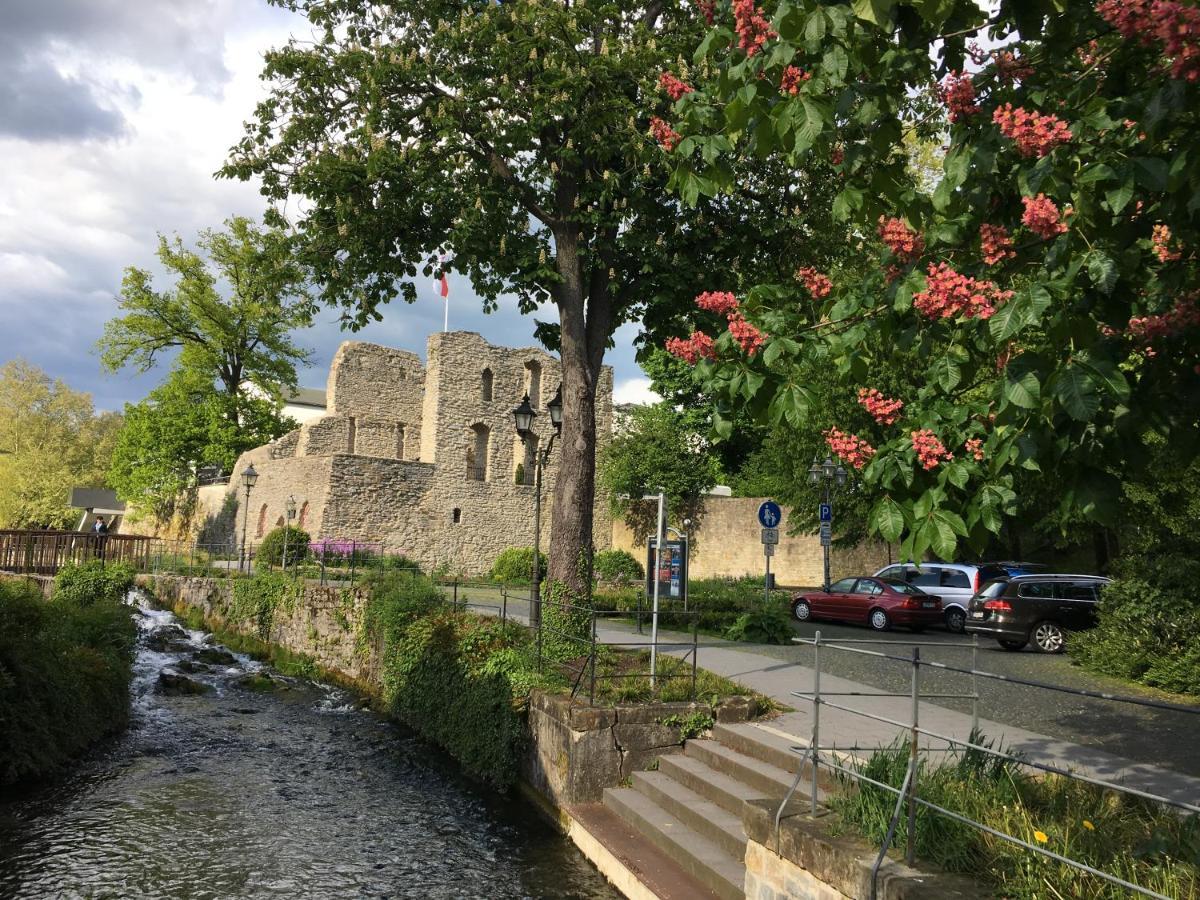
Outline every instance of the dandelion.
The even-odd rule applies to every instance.
[[[1034,837],[1037,842],[1043,844],[1048,842],[1048,836],[1042,831],[1039,830],[1034,832]]]
[[[1094,831],[1096,826],[1090,821],[1085,819],[1081,822],[1084,828],[1089,831]]]

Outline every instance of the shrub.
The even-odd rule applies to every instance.
[[[67,563],[56,576],[52,595],[54,600],[79,607],[89,606],[95,603],[123,603],[130,590],[135,586],[134,571],[127,564],[106,564],[99,560],[92,560],[82,564]]]
[[[296,579],[283,573],[260,572],[252,577],[234,579],[232,583],[232,596],[228,617],[234,622],[254,624],[257,637],[268,641],[277,613],[280,609],[290,613],[301,589]]]
[[[1182,557],[1169,557],[1151,560],[1140,557],[1123,560],[1118,564],[1118,578],[1105,588],[1099,606],[1097,628],[1071,636],[1070,649],[1073,659],[1090,670],[1180,693],[1200,694],[1200,606],[1194,596],[1196,579],[1200,578],[1200,562]]]
[[[310,535],[302,529],[290,526],[282,526],[274,529],[265,536],[257,549],[255,559],[258,567],[283,565],[285,549],[289,566],[296,564],[307,558],[309,554]]]
[[[125,592],[112,590],[120,599],[98,598],[94,589],[82,590],[83,604],[76,603],[71,592],[47,604],[37,590],[21,583],[0,582],[0,783],[47,776],[62,768],[69,760],[97,740],[124,727],[128,723],[130,686],[136,634],[131,609],[122,602]],[[88,584],[86,579],[67,581],[72,584]]]
[[[494,580],[506,583],[530,583],[533,575],[533,551],[531,547],[510,547],[501,552],[494,562],[491,572],[491,576]],[[540,561],[540,574],[544,579],[546,571],[546,557],[544,553],[539,553]]]
[[[773,606],[760,606],[740,615],[727,630],[724,636],[727,640],[767,644],[788,644],[794,634],[787,611],[783,607]]]
[[[614,549],[597,553],[594,558],[594,574],[598,581],[616,584],[627,584],[640,582],[644,577],[644,569],[637,559],[625,550]]]
[[[381,556],[374,560],[372,566],[378,570],[391,572],[398,571],[408,572],[416,574],[422,574],[422,569],[417,562],[402,554],[390,554]]]

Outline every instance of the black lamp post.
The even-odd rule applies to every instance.
[[[836,465],[829,456],[824,462],[820,464],[815,456],[809,471],[809,481],[813,484],[821,483],[823,488],[822,495],[824,504],[832,506],[832,496],[840,487],[844,486],[847,480],[847,471],[840,465]],[[824,591],[830,591],[830,546],[823,541]]]
[[[242,480],[245,488],[246,500],[246,508],[243,521],[242,550],[243,567],[248,563],[247,544],[248,520],[250,509],[250,505],[249,500],[251,491],[257,480],[258,474],[251,463],[242,474]]]
[[[543,470],[548,462],[555,438],[561,432],[562,418],[561,384],[555,395],[546,405],[554,429],[545,447],[535,449],[534,463],[535,467],[534,526],[532,578],[530,601],[530,625],[540,629],[541,617],[540,588],[540,538],[541,494]],[[517,432],[526,444],[535,436],[532,430],[533,421],[537,414],[531,405],[527,393],[521,403],[513,411]]]
[[[285,572],[288,564],[288,543],[292,526],[292,522],[295,517],[297,508],[296,502],[294,496],[289,495],[285,503],[286,521],[284,532],[284,541],[282,562],[282,566]]]

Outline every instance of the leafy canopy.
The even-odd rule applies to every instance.
[[[680,194],[729,189],[746,157],[782,160],[797,168],[834,166],[839,190],[830,212],[859,232],[865,271],[834,279],[828,295],[794,283],[762,283],[740,296],[742,314],[760,333],[762,346],[748,354],[728,330],[716,339],[717,360],[701,360],[695,371],[706,392],[796,426],[810,418],[847,430],[829,418],[799,374],[812,361],[825,360],[849,398],[878,385],[876,372],[899,352],[920,361],[897,421],[873,423],[856,435],[868,444],[861,477],[878,495],[869,518],[872,529],[886,539],[904,538],[904,554],[953,556],[961,543],[979,551],[1015,510],[1014,473],[1053,469],[1063,509],[1095,521],[1113,521],[1121,486],[1112,470],[1135,472],[1146,460],[1147,431],[1185,448],[1195,447],[1200,390],[1196,270],[1200,180],[1194,35],[1187,30],[1165,35],[1143,5],[1065,0],[1000,3],[989,17],[969,0],[904,5],[888,0],[848,3],[784,0],[766,10],[762,28],[722,1],[694,61],[712,73],[675,104],[674,127],[687,137],[673,152]],[[932,194],[910,178],[911,148],[941,131],[949,144]],[[1196,11],[1179,3],[1153,5],[1185,18]],[[986,36],[991,53],[968,46],[971,36]],[[787,73],[796,91],[781,90]]]

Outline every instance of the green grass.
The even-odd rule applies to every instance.
[[[1200,896],[1200,818],[1181,816],[1158,805],[1061,776],[1034,777],[1016,763],[968,749],[940,765],[919,767],[917,796],[1010,835],[1170,897],[1193,898]],[[1129,891],[918,805],[913,835],[918,864],[976,877],[1007,898],[1127,898]],[[855,782],[829,801],[845,826],[877,846],[884,840],[896,797],[876,787]],[[898,788],[902,784],[908,761],[907,744],[877,752],[861,767],[864,775]],[[902,811],[895,846],[906,846],[908,821]]]

